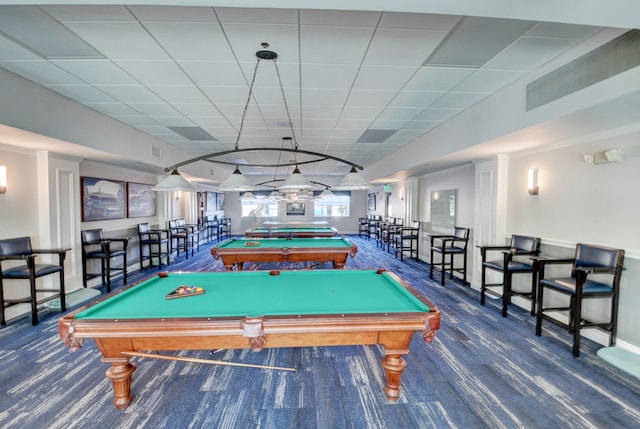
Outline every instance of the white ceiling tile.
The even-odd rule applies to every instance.
[[[403,89],[408,90],[439,91],[449,91],[457,85],[468,76],[475,71],[475,68],[438,67],[432,66],[426,66],[420,68]]]
[[[536,25],[525,34],[528,36],[534,36],[575,39],[585,39],[599,32],[602,28],[600,27],[581,25],[569,25],[558,23],[540,22],[535,24]]]
[[[369,65],[379,65],[412,66],[417,67],[423,64],[426,59],[430,56],[447,34],[443,31],[406,30],[404,29],[385,29],[383,28],[376,31],[370,46],[365,57],[364,64]]]
[[[134,85],[140,83],[111,61],[107,60],[62,60],[52,60],[51,62],[55,64],[87,83],[94,85]]]
[[[215,22],[163,22],[159,23],[144,23],[151,34],[175,61],[186,60],[206,60],[229,61],[234,60],[232,52],[223,34],[219,23]]]
[[[393,99],[397,92],[393,90],[362,90],[354,89],[349,93],[349,97],[346,104],[348,106],[369,106],[374,105],[385,106]]]
[[[31,51],[9,39],[0,35],[0,60],[42,60],[43,58]]]
[[[309,105],[332,106],[339,106],[343,105],[349,93],[348,90],[334,89],[302,89],[302,105]]]
[[[450,31],[461,18],[457,16],[439,15],[431,14],[409,13],[386,12],[383,15],[379,25],[380,28],[401,28],[412,29],[435,30]]]
[[[78,101],[82,103],[93,102],[114,102],[117,100],[95,87],[84,84],[86,85],[47,85],[48,88],[65,96],[70,99]]]
[[[360,64],[365,55],[367,49],[373,34],[373,28],[354,28],[319,26],[300,26],[300,47],[301,62],[312,64]]]
[[[461,92],[450,92],[433,104],[433,107],[448,108],[458,108],[463,109],[471,106],[489,95],[489,93]]]
[[[217,22],[217,19],[212,8],[208,7],[191,7],[159,6],[156,5],[152,6],[126,6],[140,21],[167,22]]]
[[[354,85],[354,89],[392,90],[401,87],[413,76],[417,69],[416,67],[375,66],[363,66],[360,71]]]
[[[191,117],[201,117],[222,118],[222,116],[215,106],[208,102],[204,103],[173,103],[173,106],[179,111],[186,116]]]
[[[161,103],[164,101],[147,88],[141,85],[96,85],[96,87],[113,98],[126,103],[136,102],[141,103]]]
[[[303,25],[310,25],[356,27],[375,27],[382,13],[378,12],[368,12],[337,10],[303,10],[300,10],[300,23]]]
[[[141,113],[147,115],[151,117],[158,116],[180,116],[179,112],[174,109],[173,107],[168,104],[164,103],[146,103],[132,102],[127,104],[132,108]]]
[[[372,121],[370,120],[344,120],[340,119],[336,125],[336,129],[349,130],[362,130],[362,132],[369,128]]]
[[[426,131],[433,128],[443,122],[441,121],[425,121],[413,120],[406,124],[403,128],[405,130],[417,130]]]
[[[179,65],[194,83],[198,85],[209,86],[230,87],[243,87],[247,88],[244,92],[248,91],[245,80],[242,74],[242,70],[236,62],[222,61],[178,61]]]
[[[214,10],[221,22],[228,23],[226,22],[259,23],[286,24],[296,24],[298,21],[298,10],[294,9],[254,9],[238,8],[216,7]]]
[[[420,114],[414,119],[419,120],[425,120],[444,121],[454,116],[464,110],[460,108],[428,108]]]
[[[374,129],[393,129],[397,130],[400,129],[409,122],[410,119],[401,119],[403,120],[395,119],[377,119],[369,126]]]
[[[473,73],[457,86],[455,88],[456,91],[487,92],[494,92],[504,87],[524,75],[525,72],[482,69]]]
[[[135,21],[135,17],[129,12],[125,6],[115,5],[72,5],[48,5],[40,7],[50,15],[61,21],[90,21],[94,22],[115,21]]]
[[[103,102],[89,102],[84,104],[93,109],[108,115],[112,116],[135,115],[139,113],[136,110],[126,105],[121,103]]]
[[[139,81],[144,83],[149,86],[154,85],[188,85],[192,83],[185,73],[172,61],[140,60],[121,60],[116,62],[120,67]]]
[[[71,22],[66,25],[75,33],[97,49],[101,53],[110,58],[116,60],[132,59],[141,60],[165,60],[169,58],[167,54],[140,24],[136,22]]]
[[[284,62],[297,63],[299,60],[298,27],[296,25],[280,24],[253,24],[223,23],[223,29],[235,56],[240,61],[249,61],[255,63],[256,59],[255,53],[264,49],[260,44],[264,42],[270,43],[267,49],[278,53],[278,62]]]
[[[148,115],[157,122],[164,125],[169,126],[175,127],[180,126],[193,126],[193,123],[187,118],[183,116],[179,115],[174,116],[172,115]]]
[[[563,39],[539,37],[527,37],[521,38],[511,46],[486,63],[483,68],[509,70],[529,71],[549,61],[568,49],[576,45],[577,41],[570,39]]]
[[[352,87],[358,71],[359,66],[355,65],[341,64],[301,64],[301,83],[304,88],[328,88],[347,89]]]
[[[304,105],[302,109],[302,119],[313,118],[332,119],[336,120],[340,114],[341,110],[341,106],[324,106],[308,105]]]
[[[153,85],[148,88],[165,101],[172,104],[177,103],[206,103],[208,100],[196,86],[192,85],[183,85],[159,86]]]
[[[389,105],[391,107],[402,107],[406,108],[411,107],[419,107],[426,108],[443,96],[447,92],[441,91],[426,91],[404,90],[399,92]]]
[[[80,85],[86,83],[82,80],[51,63],[43,60],[36,61],[0,61],[0,66],[16,74],[33,81],[42,85],[60,84],[61,85]]]
[[[374,118],[382,112],[383,108],[371,106],[372,107],[359,106],[355,107],[351,106],[346,106],[343,110],[340,116],[341,119],[369,119]]]
[[[410,120],[423,111],[423,108],[395,108],[389,107],[384,110],[377,118],[379,120]]]

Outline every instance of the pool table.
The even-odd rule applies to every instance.
[[[229,239],[211,248],[211,253],[215,260],[221,259],[226,269],[230,271],[236,265],[238,270],[242,270],[245,262],[263,263],[268,262],[306,262],[311,261],[332,262],[333,268],[342,269],[346,263],[348,256],[355,257],[358,247],[346,238],[329,237],[317,238],[264,238],[259,240],[253,239]]]
[[[245,236],[248,238],[301,238],[324,237],[334,237],[338,235],[337,229],[330,227],[291,226],[262,226],[250,229],[245,232]]]
[[[258,352],[264,348],[383,344],[386,353],[381,362],[386,374],[385,392],[390,401],[399,398],[401,376],[406,363],[402,356],[409,353],[409,345],[416,331],[420,331],[424,340],[431,342],[440,326],[440,312],[428,299],[407,285],[394,274],[385,270],[340,270],[264,271],[176,273],[161,273],[106,296],[59,319],[59,334],[71,351],[79,349],[85,339],[92,338],[103,355],[102,361],[111,364],[105,375],[112,381],[115,396],[114,403],[119,410],[128,407],[133,397],[131,393],[131,378],[136,366],[130,362],[131,354],[143,351],[210,350],[218,349],[250,348]],[[168,300],[166,295],[183,285],[204,288],[203,294]]]

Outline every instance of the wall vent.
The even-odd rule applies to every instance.
[[[162,148],[156,147],[152,145],[151,148],[151,156],[154,158],[161,159],[162,153],[161,149]]]
[[[569,63],[547,74],[528,84],[526,88],[526,110],[528,111],[570,94],[640,65],[640,30],[634,29],[601,46]]]

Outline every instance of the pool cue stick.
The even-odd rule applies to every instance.
[[[127,356],[143,357],[164,360],[170,360],[187,362],[220,365],[232,366],[247,367],[278,370],[289,371],[296,371],[296,368],[271,366],[252,364],[239,363],[205,359],[163,355],[161,354],[154,354],[141,352],[127,351],[121,351],[120,353]]]

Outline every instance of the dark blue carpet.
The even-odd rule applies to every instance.
[[[44,310],[41,324],[32,328],[27,318],[12,322],[0,331],[0,428],[231,428],[525,428],[640,428],[640,383],[636,379],[598,359],[595,353],[600,346],[584,338],[580,358],[571,357],[569,334],[551,324],[545,324],[543,337],[534,337],[534,319],[526,311],[511,307],[508,319],[502,318],[494,301],[481,308],[477,291],[448,280],[444,287],[428,279],[429,267],[424,262],[400,261],[375,247],[375,242],[352,237],[360,251],[346,266],[351,269],[387,268],[432,299],[442,312],[442,327],[431,345],[415,335],[402,379],[402,395],[396,403],[388,401],[384,393],[384,372],[380,364],[383,352],[380,348],[363,346],[267,349],[255,354],[249,350],[223,350],[214,356],[202,351],[183,351],[179,355],[278,366],[295,366],[299,370],[292,372],[138,359],[132,385],[134,401],[124,412],[114,408],[111,382],[103,375],[109,365],[100,362],[100,354],[91,340],[79,352],[70,354],[57,335],[58,312]],[[222,262],[213,260],[206,245],[197,256],[186,261],[183,256],[169,267],[173,271],[223,271]],[[153,274],[153,270],[132,274],[130,282]],[[273,265],[246,264],[245,269],[268,269]],[[304,269],[315,264],[298,264],[295,268]]]

